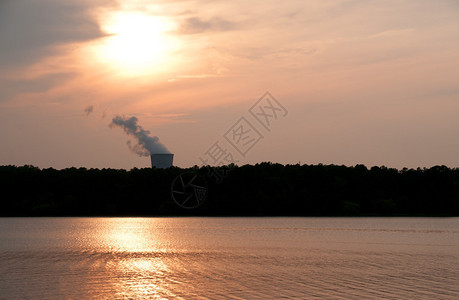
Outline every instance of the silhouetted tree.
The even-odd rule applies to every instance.
[[[196,167],[188,169],[174,167],[167,169],[135,168],[131,170],[71,168],[61,170],[43,169],[28,165],[20,167],[12,166],[0,166],[0,185],[1,191],[0,216],[121,216],[174,215],[245,215],[262,216],[266,215],[301,216],[393,216],[398,215],[459,216],[459,169],[451,169],[445,166],[437,166],[427,169],[405,169],[400,170],[384,167],[373,167],[369,169],[362,164],[351,167],[332,165],[284,165],[269,162],[252,165],[218,167],[213,169]],[[208,200],[199,208],[192,210],[183,210],[172,201],[170,189],[172,181],[180,174],[187,171],[196,172],[206,177],[209,188]],[[220,183],[216,183],[210,171],[227,174]]]

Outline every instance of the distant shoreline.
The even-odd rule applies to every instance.
[[[269,163],[251,165],[218,167],[153,169],[149,168],[128,170],[71,168],[60,170],[39,168],[31,166],[0,166],[1,209],[0,217],[368,217],[431,217],[439,218],[459,216],[459,169],[437,166],[427,169],[395,169],[383,167],[368,168],[362,165],[349,167],[332,165],[284,165]],[[207,189],[206,197],[200,206],[192,209],[182,209],[171,197],[171,185],[176,177],[186,172],[197,174],[206,180]],[[225,175],[216,182],[214,171]]]

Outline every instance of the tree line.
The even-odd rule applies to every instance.
[[[0,166],[0,216],[276,216],[459,216],[459,169],[442,166],[412,169],[397,169],[382,167],[323,165],[284,165],[266,162],[254,165],[230,166],[212,168],[207,167],[155,169],[150,168],[125,170],[121,169],[100,169],[70,168],[58,170],[52,168],[42,169],[32,166]],[[178,206],[171,198],[171,184],[176,177],[185,172],[192,172],[206,179],[208,188],[207,199],[200,207],[187,210]],[[217,181],[215,174],[221,175]]]

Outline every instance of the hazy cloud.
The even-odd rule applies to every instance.
[[[76,76],[76,73],[66,72],[56,73],[42,75],[35,78],[27,79],[6,79],[0,80],[0,95],[2,95],[0,102],[5,102],[9,100],[14,94],[37,93],[44,93],[57,86],[63,82],[72,78]]]
[[[181,24],[181,28],[180,32],[186,34],[195,34],[210,31],[227,31],[236,29],[236,24],[227,20],[219,18],[215,18],[205,21],[197,17],[192,17],[187,19]]]
[[[86,41],[104,36],[99,27],[98,23],[91,16],[88,12],[90,7],[97,3],[83,1],[79,2],[57,1],[48,0],[40,1],[10,0],[2,0],[0,8],[0,66],[5,67],[10,67],[16,65],[26,65],[34,62],[45,56],[53,54],[56,50],[53,46],[60,45],[66,43]]]

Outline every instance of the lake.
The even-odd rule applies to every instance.
[[[367,299],[371,298],[410,299],[459,299],[459,218],[0,218],[0,299],[20,299],[29,298],[42,299],[83,298],[180,299],[277,299],[281,298],[302,299]]]

